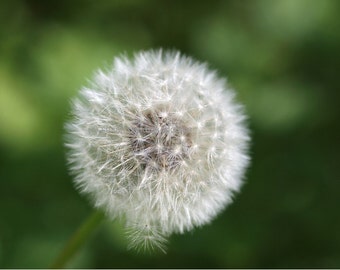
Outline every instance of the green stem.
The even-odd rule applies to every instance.
[[[50,268],[64,268],[68,262],[79,249],[85,241],[93,231],[101,222],[104,218],[105,214],[99,211],[96,211],[92,213],[78,229],[69,240],[55,261],[51,264]]]

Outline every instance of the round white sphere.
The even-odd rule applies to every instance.
[[[124,57],[115,58],[112,68],[104,71],[98,70],[91,84],[81,89],[80,94],[73,102],[73,117],[67,125],[67,143],[72,172],[76,175],[75,182],[82,192],[89,194],[97,207],[103,209],[112,218],[123,217],[130,232],[131,246],[143,247],[162,246],[167,236],[173,233],[180,233],[209,222],[231,202],[234,192],[239,190],[249,159],[247,152],[249,137],[244,122],[245,117],[241,106],[234,101],[234,92],[227,85],[225,80],[220,78],[204,64],[195,61],[176,52],[165,52],[161,50],[137,53],[131,61]]]

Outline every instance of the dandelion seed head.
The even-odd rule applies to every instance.
[[[78,97],[73,100],[73,118],[67,125],[68,137],[67,146],[69,150],[68,156],[77,187],[83,192],[91,196],[96,207],[104,209],[111,218],[123,217],[126,221],[130,237],[130,246],[164,248],[165,238],[173,233],[182,233],[209,222],[232,201],[233,194],[241,188],[243,175],[249,161],[247,150],[249,138],[242,109],[234,100],[234,91],[228,87],[225,81],[204,65],[184,56],[177,52],[149,51],[136,54],[132,61],[122,56],[115,59],[112,68],[105,71],[98,70],[90,86],[82,88]]]

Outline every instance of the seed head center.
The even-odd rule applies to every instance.
[[[134,155],[144,168],[150,169],[154,171],[171,170],[179,166],[188,158],[192,144],[191,134],[189,129],[182,120],[175,115],[164,110],[156,109],[143,112],[133,123],[129,131],[130,133],[130,141]]]

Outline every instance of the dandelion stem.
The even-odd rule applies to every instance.
[[[97,210],[93,212],[75,232],[66,244],[55,261],[51,264],[50,268],[64,268],[69,261],[76,253],[81,247],[89,236],[98,226],[104,218],[104,213]]]

